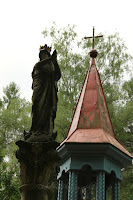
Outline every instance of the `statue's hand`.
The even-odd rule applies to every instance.
[[[55,49],[51,57],[54,64],[57,62],[57,51]]]

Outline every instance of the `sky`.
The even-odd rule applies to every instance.
[[[96,1],[88,0],[77,1],[75,0],[66,0],[68,1],[60,0],[1,0],[0,3],[0,99],[3,94],[3,87],[6,87],[9,83],[13,81],[20,87],[21,97],[25,97],[27,100],[31,100],[32,92],[31,87],[32,81],[31,74],[33,67],[38,60],[39,47],[47,42],[43,37],[42,32],[46,27],[50,28],[53,22],[55,22],[59,28],[67,26],[68,24],[72,25],[76,25],[76,29],[79,37],[83,38],[85,36],[91,36],[93,27],[94,25],[96,34],[101,32],[107,35],[115,33],[116,31],[119,32],[121,38],[124,40],[130,54],[133,56],[133,0],[94,0]]]

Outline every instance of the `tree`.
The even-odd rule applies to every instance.
[[[18,163],[10,162],[7,163],[3,161],[0,166],[0,200],[4,200],[2,199],[9,200],[15,200],[20,199],[19,184],[19,172],[18,170],[19,168],[17,164]]]
[[[117,136],[119,133],[119,138],[120,140],[123,144],[125,146],[129,149],[130,152],[133,152],[133,79],[132,77],[129,81],[125,81],[125,82],[122,87],[123,91],[123,100],[120,105],[119,104],[118,110],[116,114],[116,124],[118,124],[117,127]],[[118,122],[119,119],[119,124]]]
[[[21,138],[23,133],[24,128],[27,130],[29,128],[31,121],[30,112],[31,114],[31,103],[30,103],[24,99],[21,99],[19,93],[19,89],[17,85],[13,82],[14,83],[10,83],[9,86],[5,87],[3,91],[4,91],[3,101],[1,99],[2,105],[0,112],[0,122],[1,134],[4,138],[6,146],[7,144],[12,142],[13,141]]]
[[[8,85],[8,86],[4,88],[3,93],[4,91],[4,95],[0,101],[0,145],[0,196],[0,200],[6,199],[7,200],[11,200],[20,199],[19,186],[19,167],[17,159],[16,160],[15,155],[16,147],[15,142],[19,139],[23,138],[23,133],[24,129],[28,131],[31,123],[31,103],[30,103],[24,99],[21,99],[19,94],[20,90],[18,86],[13,82]]]

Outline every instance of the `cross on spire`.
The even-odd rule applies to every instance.
[[[84,39],[86,39],[93,38],[92,49],[94,49],[94,39],[100,37],[104,37],[102,35],[100,36],[94,36],[94,34],[95,28],[93,26],[93,36],[91,37],[84,37]]]

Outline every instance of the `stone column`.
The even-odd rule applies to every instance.
[[[63,186],[63,180],[59,180],[58,191],[58,200],[63,200],[63,189],[64,191]]]
[[[113,181],[112,190],[112,199],[115,200],[120,200],[120,182],[116,177]]]
[[[72,170],[70,171],[69,172],[69,181],[68,196],[68,200],[77,200],[78,192],[78,172],[73,170]]]
[[[16,142],[17,146],[18,145],[19,149],[16,153],[17,158],[20,163],[20,184],[21,200],[47,200],[51,199],[52,188],[50,187],[55,175],[57,174],[57,163],[59,159],[57,152],[54,150],[55,146],[54,142],[50,143],[40,142],[29,143],[21,140]]]
[[[103,171],[99,171],[97,175],[96,184],[96,200],[105,200],[105,172]]]

